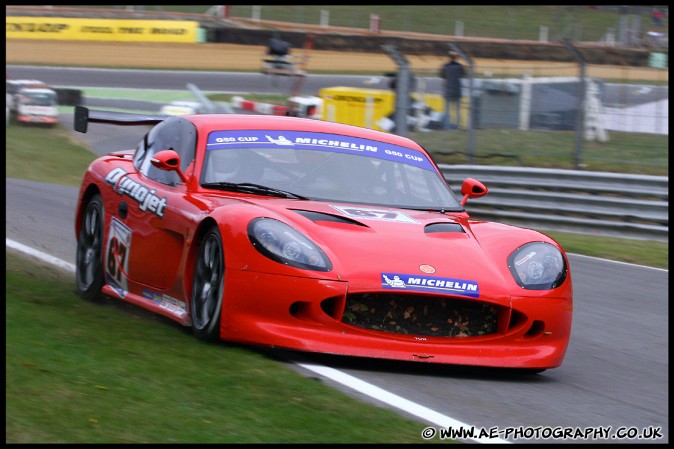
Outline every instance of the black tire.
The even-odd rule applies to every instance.
[[[197,250],[197,259],[194,269],[193,285],[190,304],[193,334],[199,339],[207,341],[217,341],[220,337],[220,328],[222,305],[222,298],[224,290],[224,260],[222,240],[217,227],[213,227],[206,233],[201,241]]]
[[[104,213],[103,204],[100,195],[96,194],[89,201],[83,215],[77,242],[76,265],[76,280],[79,295],[86,300],[94,301],[102,298],[101,291],[104,284],[103,259],[102,255],[103,249],[103,239]]]

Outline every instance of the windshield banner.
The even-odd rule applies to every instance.
[[[432,164],[426,156],[418,151],[405,147],[373,140],[335,134],[296,131],[274,130],[244,130],[240,131],[219,131],[210,133],[207,144],[207,150],[220,150],[230,148],[261,148],[282,147],[300,150],[326,151],[353,154],[358,154],[362,156],[371,157],[413,165],[423,169],[435,171]]]

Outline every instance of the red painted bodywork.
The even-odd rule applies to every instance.
[[[90,165],[82,181],[75,224],[77,233],[87,199],[96,191],[102,195],[105,213],[104,259],[110,252],[107,242],[113,217],[131,230],[132,245],[128,255],[128,273],[122,273],[129,285],[123,293],[106,284],[105,292],[190,326],[189,302],[195,253],[195,236],[207,223],[217,223],[222,236],[225,264],[225,286],[220,333],[223,340],[333,354],[412,361],[496,367],[543,369],[558,367],[564,359],[572,324],[572,284],[570,272],[562,285],[552,290],[526,290],[516,284],[507,266],[508,255],[527,242],[547,242],[559,248],[554,240],[538,232],[508,225],[472,220],[466,212],[446,213],[404,210],[417,224],[362,220],[361,225],[310,220],[294,210],[312,211],[335,215],[334,202],[306,201],[204,189],[198,182],[207,135],[212,131],[227,129],[273,129],[339,133],[384,141],[425,152],[418,144],[399,136],[329,122],[282,117],[239,115],[195,115],[182,117],[195,124],[198,131],[197,154],[194,166],[185,172],[186,182],[170,188],[138,174],[132,163],[133,149],[98,158]],[[425,337],[369,330],[342,323],[338,318],[347,294],[382,292],[380,272],[421,273],[421,265],[436,267],[435,276],[479,281],[479,301],[500,306],[498,329],[493,335],[471,337]],[[247,234],[248,222],[257,217],[273,217],[295,228],[321,247],[334,266],[327,272],[304,270],[274,262],[253,248]],[[158,197],[154,208],[164,213],[162,217],[141,208],[141,204],[113,191],[105,176],[119,166]],[[459,223],[466,232],[424,234],[424,226],[431,223]],[[120,216],[120,203],[123,199],[129,206],[125,217]],[[326,310],[320,304],[328,298],[334,310]],[[562,252],[568,271],[568,261]]]

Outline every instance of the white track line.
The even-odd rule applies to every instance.
[[[389,392],[355,377],[335,369],[321,365],[298,363],[298,366],[314,372],[339,383],[361,393],[418,417],[429,423],[445,429],[451,427],[455,429],[463,428],[470,429],[474,427],[399,396]],[[506,440],[498,438],[477,438],[469,440],[475,442],[492,444],[499,443],[504,443],[511,444]]]
[[[67,262],[34,249],[9,239],[10,238],[6,238],[6,246],[22,252],[28,255],[39,259],[48,263],[67,270],[74,273],[75,271],[75,265]]]
[[[298,363],[298,366],[332,380],[386,404],[418,417],[431,424],[440,427],[457,429],[461,428],[470,429],[474,427],[437,412],[421,405],[389,392],[355,377],[330,367],[312,364]],[[10,239],[6,237],[6,246],[14,249],[41,260],[74,273],[75,265],[44,253]],[[477,438],[468,440],[480,443],[511,443],[506,440],[498,438]]]

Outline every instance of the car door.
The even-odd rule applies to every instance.
[[[181,166],[184,171],[194,158],[196,141],[196,131],[191,123],[179,117],[171,117],[153,128],[136,150],[134,161],[138,171],[128,174],[125,180],[121,181],[132,194],[119,203],[117,213],[128,227],[127,246],[124,250],[127,258],[127,278],[132,282],[158,290],[166,290],[174,286],[183,257],[186,240],[191,238],[193,219],[198,213],[197,206],[192,202],[186,200],[187,188],[175,171],[161,170],[151,164],[151,157],[159,151],[170,149],[177,151],[181,157]]]

